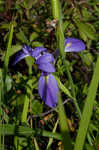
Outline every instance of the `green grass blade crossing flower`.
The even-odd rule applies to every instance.
[[[65,62],[65,58],[64,51],[65,47],[64,46],[64,35],[62,21],[61,5],[59,0],[51,0],[52,10],[53,15],[54,19],[56,19],[58,23],[57,26],[56,32],[57,42],[59,45],[58,44],[60,54],[62,58],[63,63]],[[64,148],[65,149],[73,150],[72,149],[71,140],[70,138],[68,126],[65,113],[64,106],[62,105],[62,101],[60,93],[59,92],[58,99],[58,105],[59,107],[58,112],[60,123],[60,127],[62,136],[62,140]]]
[[[66,63],[65,56],[66,53],[64,51],[65,47],[64,46],[64,31],[63,27],[62,16],[61,5],[59,0],[51,0],[52,7],[52,11],[54,19],[56,19],[58,22],[56,34],[57,40],[58,45],[60,54],[64,65],[66,69],[67,74],[71,88],[72,96],[75,98],[73,102],[74,102],[78,116],[79,116],[80,119],[81,117],[81,113],[80,109],[76,100],[75,91],[75,90],[71,74],[69,70],[68,64]]]
[[[77,137],[76,140],[75,146],[74,150],[83,150],[84,143],[86,136],[88,127],[91,117],[93,109],[94,102],[94,98],[95,99],[98,86],[99,82],[99,55],[97,59],[96,65],[92,79],[89,89],[89,91],[86,99],[85,104],[83,111],[82,116],[80,123],[80,124]]]
[[[56,34],[57,38],[57,42],[59,45],[59,50],[60,54],[62,57],[63,59],[64,55],[64,48],[65,50],[64,43],[64,35],[63,31],[62,18],[61,8],[60,1],[58,0],[51,0],[52,8],[53,18],[57,20],[58,21]]]

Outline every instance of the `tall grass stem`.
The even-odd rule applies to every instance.
[[[62,58],[63,63],[66,69],[67,75],[69,79],[69,81],[71,88],[72,96],[75,98],[73,102],[74,102],[78,116],[80,119],[81,117],[81,112],[78,104],[76,98],[74,85],[71,74],[69,70],[68,64],[67,63],[65,59],[66,52],[65,54],[64,49],[65,49],[64,42],[64,31],[63,27],[62,16],[61,5],[59,0],[51,0],[52,7],[52,11],[54,19],[56,19],[58,22],[56,34],[58,46],[59,46],[59,52]]]
[[[88,127],[92,114],[94,102],[96,95],[97,90],[99,82],[99,55],[96,63],[96,66],[94,71],[91,83],[89,87],[89,91],[86,99],[85,104],[83,111],[82,116],[80,123],[80,124],[77,136],[74,150],[83,150],[84,143],[86,136]]]

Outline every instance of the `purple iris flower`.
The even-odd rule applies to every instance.
[[[46,48],[42,47],[38,47],[34,49],[33,49],[28,46],[23,46],[22,50],[17,53],[15,60],[14,65],[20,61],[22,59],[28,56],[31,56],[35,58],[36,60],[36,62],[35,62],[40,70],[42,71],[39,81],[38,87],[38,91],[41,98],[45,103],[47,105],[50,107],[56,107],[58,99],[58,91],[59,91],[56,79],[55,78],[52,74],[54,71],[55,73],[55,69],[53,65],[54,63],[54,56],[58,56],[59,52],[58,48],[53,54],[48,53]],[[65,52],[79,52],[85,49],[85,45],[81,40],[73,38],[66,38],[65,41]]]
[[[41,56],[36,60],[36,64],[37,64],[39,69],[43,71],[42,72],[39,80],[38,88],[39,94],[41,98],[45,103],[47,105],[50,107],[56,107],[56,106],[58,99],[58,90],[59,92],[57,82],[55,78],[51,73],[56,71],[55,70],[55,69],[52,63],[54,62],[54,58],[52,54],[46,53],[45,54]]]
[[[47,105],[50,107],[56,107],[58,99],[58,91],[59,91],[56,79],[55,78],[52,74],[44,73],[42,73],[39,80],[38,88],[39,94],[41,98],[45,103]]]
[[[44,72],[55,72],[55,69],[52,63],[54,62],[54,58],[52,54],[48,53],[45,53],[37,59],[35,63],[39,66],[37,67]]]
[[[35,58],[36,60],[36,62],[35,62],[40,70],[42,71],[39,81],[38,88],[39,94],[41,98],[45,103],[47,105],[50,107],[56,107],[56,106],[58,99],[57,94],[58,96],[58,87],[57,82],[55,78],[51,73],[55,72],[55,69],[53,65],[54,61],[54,56],[51,54],[46,52],[47,50],[47,49],[42,47],[38,47],[34,49],[33,49],[28,46],[23,46],[22,50],[17,53],[15,60],[13,64],[15,65],[17,63],[22,59],[28,56],[31,56]]]
[[[47,51],[47,49],[43,47],[38,47],[33,49],[30,47],[25,45],[21,48],[23,49],[19,51],[16,55],[15,61],[14,61],[13,65],[14,65],[20,61],[24,58],[28,56],[31,56],[37,59],[37,56],[38,58],[41,54],[41,52],[43,52]]]
[[[85,45],[82,40],[81,40],[74,38],[66,38],[65,41],[65,52],[81,52],[79,51],[85,50]]]
[[[79,52],[83,50],[85,50],[85,45],[82,40],[81,40],[74,38],[66,38],[65,41],[65,52]],[[53,52],[53,55],[55,58],[59,56],[59,51],[57,48],[55,52]]]

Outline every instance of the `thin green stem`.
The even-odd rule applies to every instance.
[[[58,22],[56,35],[58,44],[59,44],[59,51],[62,58],[63,63],[65,62],[64,47],[65,49],[64,44],[64,35],[62,23],[62,17],[61,8],[60,1],[58,0],[51,0],[52,7],[52,11],[54,19],[56,19]],[[72,149],[71,140],[69,132],[67,120],[65,112],[64,107],[62,104],[62,101],[60,93],[59,92],[58,99],[58,107],[59,105],[58,113],[60,121],[60,127],[62,136],[62,140],[64,148],[65,149],[73,150]]]
[[[46,150],[50,150],[51,146],[53,142],[53,138],[49,138],[49,142],[48,142]],[[59,120],[58,118],[53,129],[52,133],[55,133],[58,125],[59,124]]]
[[[71,137],[70,137],[68,125],[66,116],[65,112],[64,107],[62,104],[62,101],[60,93],[59,92],[58,99],[58,104],[59,108],[58,106],[58,112],[60,123],[60,127],[62,136],[62,140],[64,148],[65,149],[72,150]]]
[[[56,19],[58,22],[57,31],[56,33],[57,37],[57,41],[59,45],[59,51],[62,58],[63,63],[65,66],[66,70],[69,80],[69,81],[71,88],[72,92],[72,96],[75,98],[74,102],[76,109],[77,112],[79,116],[80,119],[81,117],[81,112],[78,104],[76,99],[75,90],[71,74],[69,70],[68,64],[66,63],[65,56],[66,53],[64,53],[64,48],[65,50],[64,43],[64,34],[63,25],[62,18],[61,5],[59,0],[51,0],[52,7],[52,11],[54,19]]]
[[[29,104],[29,98],[26,94],[24,100],[25,100],[24,103],[22,115],[21,121],[22,123],[26,123],[27,121],[27,115]]]
[[[10,53],[12,42],[13,35],[14,29],[14,25],[12,21],[11,23],[9,32],[9,36],[7,48],[5,57],[4,64],[5,73],[7,73],[8,69],[9,59]]]
[[[10,55],[11,48],[13,35],[14,29],[14,24],[12,21],[10,25],[9,34],[8,41],[7,48],[4,61],[3,72],[3,88],[2,86],[3,90],[2,93],[3,91],[2,95],[3,93],[3,100],[4,98],[5,93],[6,95],[7,90],[6,83],[5,82],[8,70],[9,59]]]

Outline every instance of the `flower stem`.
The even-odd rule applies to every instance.
[[[59,91],[58,98],[58,109],[57,109],[60,122],[59,121],[60,125],[61,133],[62,137],[62,141],[63,143],[64,149],[72,150],[72,144],[70,135],[69,131],[68,124],[65,112],[64,106],[62,105],[62,101],[61,96]]]
[[[57,41],[59,45],[58,48],[59,46],[59,52],[62,58],[63,63],[65,66],[68,78],[69,78],[69,82],[72,88],[71,91],[72,89],[72,95],[74,98],[74,102],[76,109],[77,112],[79,116],[80,119],[81,117],[81,112],[78,104],[76,100],[75,90],[71,74],[69,70],[68,64],[66,63],[65,56],[66,53],[64,51],[65,48],[64,43],[64,34],[63,25],[62,18],[61,5],[59,0],[52,0],[51,3],[52,1],[51,5],[52,3],[52,9],[54,20],[55,18],[58,22],[57,31],[56,30]]]

